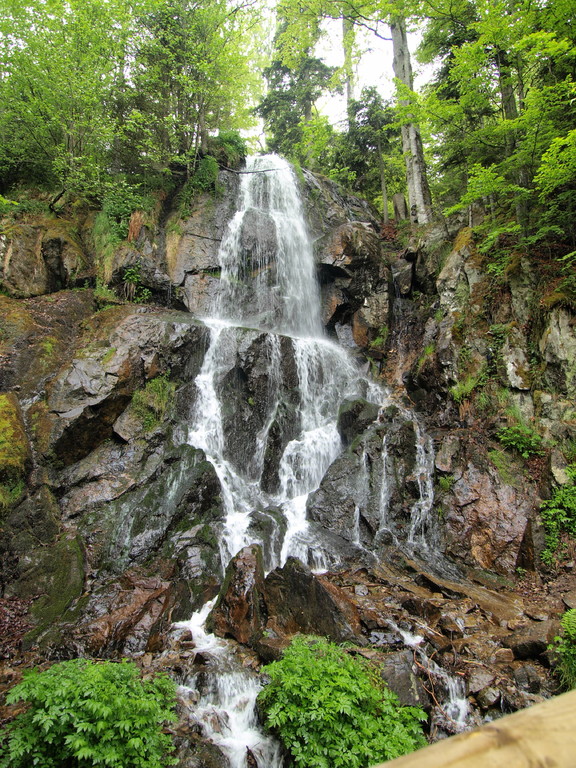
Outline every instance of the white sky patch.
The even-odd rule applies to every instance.
[[[372,86],[376,88],[384,100],[392,99],[395,91],[394,82],[392,42],[380,39],[367,30],[358,30],[357,35],[357,44],[360,56],[355,65],[354,97],[359,98],[362,88]],[[344,56],[342,45],[342,23],[338,20],[330,20],[323,23],[323,34],[315,49],[315,54],[329,66],[342,66]],[[319,112],[327,116],[332,124],[337,128],[345,126],[346,120],[345,95],[328,94],[317,101],[316,106]],[[433,68],[426,66],[420,72],[416,66],[415,52],[421,40],[421,32],[408,32],[408,38],[415,78],[416,90],[430,80]],[[382,27],[382,32],[387,28]]]

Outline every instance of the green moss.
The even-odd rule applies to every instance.
[[[24,488],[24,480],[30,455],[28,441],[21,417],[17,398],[10,393],[0,395],[0,508],[4,508],[16,501],[21,495]]]
[[[114,356],[116,352],[116,348],[115,347],[111,347],[106,353],[102,359],[102,365],[106,365]]]
[[[418,360],[417,365],[417,372],[419,373],[422,369],[428,359],[429,359],[434,355],[435,349],[435,344],[431,343],[426,345],[423,351]]]
[[[156,428],[163,420],[169,405],[173,400],[174,395],[176,388],[176,383],[168,380],[169,372],[167,372],[147,382],[144,388],[135,392],[132,399],[132,405],[136,414],[141,421],[143,426],[146,431],[150,431]]]
[[[438,480],[438,485],[442,493],[449,493],[452,489],[455,482],[455,478],[451,475],[447,475],[445,476],[441,476]]]
[[[35,561],[26,576],[29,583],[35,585],[36,593],[43,595],[32,605],[31,614],[37,623],[36,628],[27,634],[23,642],[23,647],[29,647],[57,620],[62,617],[73,602],[82,595],[84,583],[84,552],[79,537],[71,539],[63,537],[52,547],[37,551]]]
[[[522,479],[522,471],[513,461],[509,454],[502,450],[492,450],[488,452],[488,457],[497,470],[501,479],[505,484],[516,488]]]

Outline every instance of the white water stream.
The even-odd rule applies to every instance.
[[[269,567],[281,566],[291,554],[317,569],[330,565],[330,554],[312,534],[306,516],[306,499],[319,485],[328,468],[342,449],[337,426],[338,408],[344,400],[362,397],[381,404],[387,402],[385,392],[362,376],[344,350],[324,337],[320,318],[320,302],[311,243],[308,237],[295,178],[287,162],[275,155],[250,159],[241,183],[238,209],[229,226],[220,248],[221,289],[209,317],[203,319],[210,332],[210,344],[196,382],[197,396],[188,442],[203,450],[219,476],[226,515],[220,544],[223,567],[242,547],[255,542],[262,544]],[[210,681],[190,694],[197,702],[193,711],[205,734],[221,747],[230,760],[231,768],[245,768],[248,746],[261,768],[281,768],[281,758],[276,743],[258,731],[253,707],[259,686],[256,677],[231,661],[226,642],[206,634],[202,626],[211,606],[207,606],[178,627],[191,630],[197,649],[207,653],[212,660]],[[252,455],[231,459],[224,427],[225,403],[222,399],[222,383],[249,330],[264,334],[267,387],[267,410]],[[268,437],[280,406],[284,359],[280,349],[288,337],[296,369],[297,433],[285,446],[279,463],[277,491],[265,492],[262,482]],[[420,498],[413,510],[409,536],[410,543],[425,543],[426,517],[432,505],[431,446],[411,415],[416,430]],[[273,533],[277,546],[259,539],[251,527],[253,512],[268,508],[279,509],[285,522]],[[360,509],[349,523],[360,545]],[[387,491],[383,480],[381,521],[386,528]]]

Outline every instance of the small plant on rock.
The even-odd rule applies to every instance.
[[[537,455],[542,455],[542,439],[530,426],[523,424],[518,424],[500,429],[497,434],[498,439],[505,447],[513,449],[525,459]]]
[[[178,763],[170,754],[173,748],[171,737],[162,730],[164,722],[174,721],[175,684],[165,676],[159,676],[152,680],[142,681],[137,667],[131,662],[94,662],[82,658],[55,664],[43,672],[32,670],[24,675],[24,680],[10,691],[6,699],[9,704],[25,702],[28,708],[16,717],[0,740],[1,751],[0,768],[28,768],[34,766],[49,768],[106,766],[110,768],[162,768]]]
[[[554,492],[552,498],[543,502],[540,508],[541,517],[544,524],[546,547],[541,556],[543,561],[548,565],[552,565],[555,561],[562,534],[567,533],[572,536],[576,537],[576,463],[565,468],[571,483],[558,487]]]
[[[395,694],[387,688],[376,668],[361,657],[353,656],[342,648],[320,637],[301,636],[294,639],[281,659],[262,668],[271,680],[258,695],[265,714],[267,727],[278,735],[291,755],[295,766],[302,768],[364,768],[376,762],[397,757],[425,745],[420,721],[426,719],[423,711],[417,708],[401,706]]]
[[[176,386],[175,382],[169,381],[169,371],[147,382],[144,388],[135,392],[132,399],[132,404],[137,415],[141,420],[145,430],[150,431],[157,427],[162,421],[175,392]]]

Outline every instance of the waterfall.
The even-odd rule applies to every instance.
[[[293,171],[285,160],[271,155],[249,159],[241,181],[238,207],[220,247],[220,287],[208,317],[202,318],[210,333],[209,345],[198,377],[188,443],[204,451],[220,479],[225,517],[220,543],[222,567],[246,544],[261,543],[268,570],[283,564],[290,555],[296,556],[314,568],[326,568],[334,561],[306,520],[306,499],[318,486],[342,448],[336,422],[341,402],[362,397],[378,404],[388,401],[384,392],[360,373],[344,349],[324,337],[320,317],[320,303],[313,256]],[[241,667],[232,665],[226,643],[204,633],[203,620],[208,612],[206,606],[189,621],[178,625],[191,631],[197,648],[206,649],[213,660],[209,682],[187,681],[190,695],[196,702],[193,715],[206,735],[223,748],[233,768],[245,768],[247,746],[262,768],[279,768],[282,759],[275,743],[257,731],[253,711],[259,683]],[[238,417],[230,421],[228,398],[246,381],[241,361],[248,356],[258,371],[259,402],[242,403],[247,420],[254,422],[252,435]],[[417,428],[422,500],[415,510],[409,540],[420,543],[424,539],[425,517],[431,505],[431,489],[424,476],[430,464],[431,449]],[[263,536],[253,527],[254,514],[267,510],[275,521],[273,532]],[[360,509],[358,505],[350,527],[360,552]],[[387,493],[381,490],[382,524],[386,524]],[[243,438],[232,445],[228,422]],[[361,474],[366,482],[367,468]]]
[[[210,316],[202,319],[210,330],[210,344],[196,382],[197,396],[188,443],[205,451],[220,479],[226,515],[222,541],[222,566],[243,547],[256,541],[263,546],[267,567],[277,567],[291,554],[315,566],[326,559],[318,552],[319,542],[309,539],[305,512],[307,495],[318,487],[327,469],[342,449],[336,423],[339,405],[344,399],[366,395],[370,386],[342,348],[324,337],[320,317],[320,302],[311,242],[308,237],[295,178],[287,161],[272,155],[249,159],[241,184],[238,209],[231,221],[220,248],[221,275],[220,288]],[[258,407],[266,411],[251,456],[230,456],[223,421],[222,384],[242,344],[252,337],[250,333],[263,332],[267,391]],[[296,374],[295,401],[292,405],[294,436],[287,440],[278,463],[276,489],[266,489],[263,480],[267,445],[283,397],[280,390],[285,362],[280,350],[282,336],[289,346]],[[250,528],[254,510],[280,508],[286,528],[278,553],[265,541],[260,541]]]

